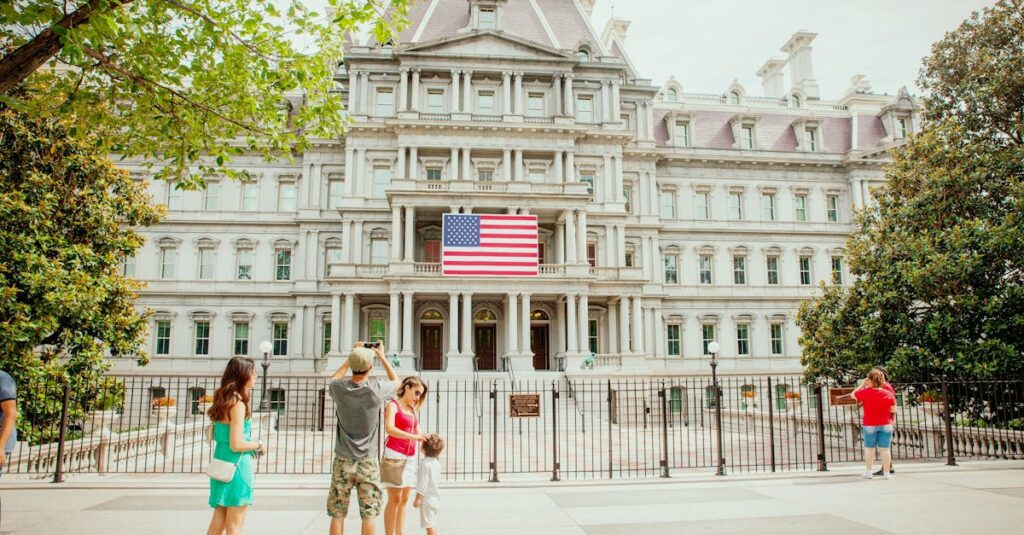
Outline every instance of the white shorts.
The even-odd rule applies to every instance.
[[[421,528],[426,529],[436,527],[438,512],[439,514],[439,507],[429,505],[426,503],[421,503],[419,508],[420,512],[420,518]]]
[[[390,459],[402,459],[407,460],[403,472],[401,485],[395,485],[387,483],[381,483],[384,488],[411,488],[416,486],[417,476],[417,463],[418,459],[416,455],[407,456],[388,448],[384,448],[383,457]]]

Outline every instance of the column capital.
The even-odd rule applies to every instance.
[[[459,296],[459,292],[448,292],[449,297],[452,298],[456,298]]]
[[[389,293],[390,296],[396,298],[400,295],[401,292],[397,290],[390,290]]]
[[[507,78],[513,75],[513,71],[502,71],[502,76],[505,78]]]
[[[421,67],[413,67],[408,69],[415,74],[417,74],[421,73],[422,70]]]
[[[613,86],[620,86],[622,85],[622,81],[618,78],[616,78],[610,81]]]
[[[412,70],[408,67],[400,67],[400,73],[405,74],[406,74]]]
[[[461,293],[465,299],[466,297],[470,298],[475,294],[472,292],[463,291]]]
[[[472,76],[472,75],[474,71],[470,69],[462,69],[462,73],[467,76]]]
[[[451,69],[451,74],[453,75],[457,75],[462,73],[462,70],[460,69]]]

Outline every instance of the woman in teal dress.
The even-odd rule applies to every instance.
[[[233,479],[227,483],[211,479],[209,503],[214,510],[207,535],[240,535],[248,506],[253,503],[253,454],[263,454],[267,451],[261,441],[251,441],[251,416],[250,393],[256,380],[255,363],[251,358],[234,357],[228,363],[208,414],[213,422],[214,458],[238,464]]]

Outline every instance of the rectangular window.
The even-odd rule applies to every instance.
[[[594,122],[593,105],[593,96],[578,96],[576,103],[576,118],[577,122],[586,123],[590,123]]]
[[[243,182],[241,185],[241,192],[242,196],[241,207],[242,211],[255,211],[258,209],[257,186],[256,182]]]
[[[669,189],[663,189],[660,193],[660,215],[662,219],[675,219],[676,210],[675,209],[675,190]]]
[[[733,256],[734,285],[746,285],[746,256]]]
[[[190,411],[192,415],[199,415],[203,413],[200,407],[200,401],[205,394],[205,389],[198,387],[188,388],[188,392],[190,404]]]
[[[598,320],[594,319],[588,319],[588,349],[593,354],[598,354]]]
[[[388,167],[374,167],[373,172],[373,196],[377,198],[383,198],[386,196],[385,191],[390,186],[391,176],[391,169]]]
[[[200,265],[199,270],[199,279],[204,280],[211,280],[214,278],[215,266],[214,260],[215,254],[213,249],[205,248],[199,250],[199,261]]]
[[[808,220],[807,211],[807,195],[797,195],[794,199],[795,213],[796,221],[801,222],[805,222]]]
[[[688,146],[688,124],[684,122],[676,122],[674,126],[674,138],[675,146],[683,147]]]
[[[754,145],[754,135],[752,127],[741,127],[741,148],[746,149],[753,149]]]
[[[428,113],[444,113],[444,90],[429,90],[427,96],[427,109]]]
[[[538,245],[538,264],[546,264],[546,244],[539,242]]]
[[[709,344],[715,340],[715,324],[702,324],[702,350],[704,355],[710,355]]]
[[[695,218],[699,220],[706,220],[710,219],[710,215],[709,194],[705,192],[700,192],[695,195]]]
[[[667,346],[667,352],[669,356],[681,356],[681,325],[677,324],[669,324],[666,326]]]
[[[286,393],[284,389],[280,388],[269,389],[269,406],[270,410],[276,412],[279,416],[284,413],[286,406]]]
[[[678,284],[678,255],[666,255],[664,258],[664,275],[666,284]]]
[[[750,355],[749,344],[749,324],[742,323],[744,324],[737,324],[736,328],[737,346],[737,355]]]
[[[289,181],[279,183],[278,202],[278,210],[284,212],[291,212],[295,211],[296,185],[294,182]]]
[[[250,249],[242,249],[238,251],[238,271],[237,280],[252,280],[253,274],[254,252]]]
[[[377,115],[383,117],[391,117],[394,113],[394,95],[392,89],[388,88],[384,89],[378,89],[376,93],[377,101]]]
[[[800,256],[799,261],[800,285],[811,285],[812,281],[811,276],[811,258],[807,256]]]
[[[812,152],[817,152],[817,129],[813,128],[805,128],[804,133],[804,142],[806,150]]]
[[[221,186],[220,182],[215,181],[207,182],[204,197],[204,210],[215,210],[219,209],[220,203],[220,198]]]
[[[770,325],[770,329],[771,355],[779,355],[783,354],[783,328],[782,324],[774,323]]]
[[[136,273],[136,261],[134,256],[128,256],[123,259],[122,264],[122,276],[129,278],[134,278]]]
[[[333,247],[328,247],[325,252],[325,268],[324,272],[329,274],[329,268],[330,264],[338,264],[342,263],[342,248],[335,246]]]
[[[429,240],[425,240],[424,247],[424,262],[433,263],[441,263],[441,240],[431,239]]]
[[[175,276],[175,267],[177,250],[170,248],[161,248],[161,279],[173,279]]]
[[[909,130],[908,124],[908,120],[905,118],[901,118],[898,120],[899,132],[899,138],[907,138]]]
[[[249,352],[249,323],[245,322],[235,322],[233,330],[233,356],[248,356]]]
[[[729,197],[730,219],[738,221],[743,219],[743,193],[730,193]]]
[[[493,115],[496,113],[495,106],[495,96],[493,91],[482,91],[478,93],[478,112],[483,115]]]
[[[288,354],[288,324],[285,322],[275,322],[273,325],[273,356],[284,356]]]
[[[832,269],[832,282],[837,285],[843,285],[843,261],[842,257],[832,257],[831,261]]]
[[[712,278],[712,255],[701,255],[699,262],[699,276],[700,284],[709,285],[713,283]]]
[[[767,281],[768,285],[778,285],[780,280],[779,271],[779,256],[770,256],[766,258]]]
[[[596,249],[597,245],[593,243],[588,243],[586,249],[587,255],[587,259],[589,266],[594,267],[596,266]]]
[[[275,257],[275,280],[280,281],[285,281],[290,280],[291,260],[292,252],[289,250],[277,250]]]
[[[589,194],[593,197],[594,191],[594,176],[590,174],[580,174],[580,182],[587,184],[588,195]]]
[[[635,255],[633,250],[627,250],[624,255],[625,267],[634,267],[634,263]]]
[[[670,413],[683,413],[683,387],[670,387],[669,409]]]
[[[331,340],[331,336],[332,322],[328,321],[323,321],[322,342],[322,354],[325,355],[330,352]]]
[[[827,196],[827,202],[828,222],[838,222],[839,216],[838,197],[833,195]]]
[[[331,209],[335,209],[340,208],[343,199],[344,189],[344,182],[340,179],[334,179],[328,181],[329,195],[329,199],[328,207]]]
[[[168,355],[169,353],[171,326],[170,320],[160,320],[156,322],[156,335],[155,354],[160,355]]]
[[[210,346],[210,321],[197,321],[195,324],[195,355],[208,355]]]
[[[633,190],[632,186],[624,186],[623,190],[623,194],[625,201],[625,209],[626,213],[632,213],[632,204],[631,202],[633,194]]]
[[[762,219],[765,221],[775,221],[775,201],[776,199],[774,194],[763,194],[761,198],[762,202]]]
[[[368,334],[368,339],[370,342],[385,341],[387,340],[387,319],[374,317],[369,319]]]
[[[439,168],[427,168],[427,180],[442,180],[442,170]]]
[[[167,182],[168,189],[167,194],[166,205],[169,210],[182,210],[182,200],[183,190],[178,188],[178,184],[175,182]]]
[[[528,174],[528,181],[535,183],[541,183],[545,182],[546,175],[544,171],[532,170]]]
[[[388,240],[383,238],[371,239],[370,250],[370,263],[376,265],[387,265],[389,260]]]
[[[493,181],[493,170],[487,169],[489,170],[478,170],[478,180],[481,181],[488,182]]]
[[[479,25],[480,29],[494,29],[496,26],[496,13],[494,9],[480,9],[479,16]]]
[[[545,115],[545,111],[544,93],[530,93],[528,96],[527,115],[535,117],[540,117]]]

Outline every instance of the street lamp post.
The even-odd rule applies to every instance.
[[[267,381],[268,369],[270,365],[270,355],[273,350],[273,344],[270,342],[265,340],[260,343],[260,349],[263,354],[263,360],[261,364],[263,369],[261,396],[261,402],[259,407],[259,411],[264,412],[269,410],[269,400],[267,397]]]
[[[721,391],[718,383],[716,370],[718,364],[716,358],[717,354],[720,350],[720,344],[715,341],[711,341],[707,347],[708,351],[711,355],[710,363],[712,374],[714,396],[716,423],[717,430],[716,435],[717,440],[716,449],[717,454],[716,475],[721,476],[725,475],[723,448],[722,427],[722,419],[721,406],[722,400]]]

